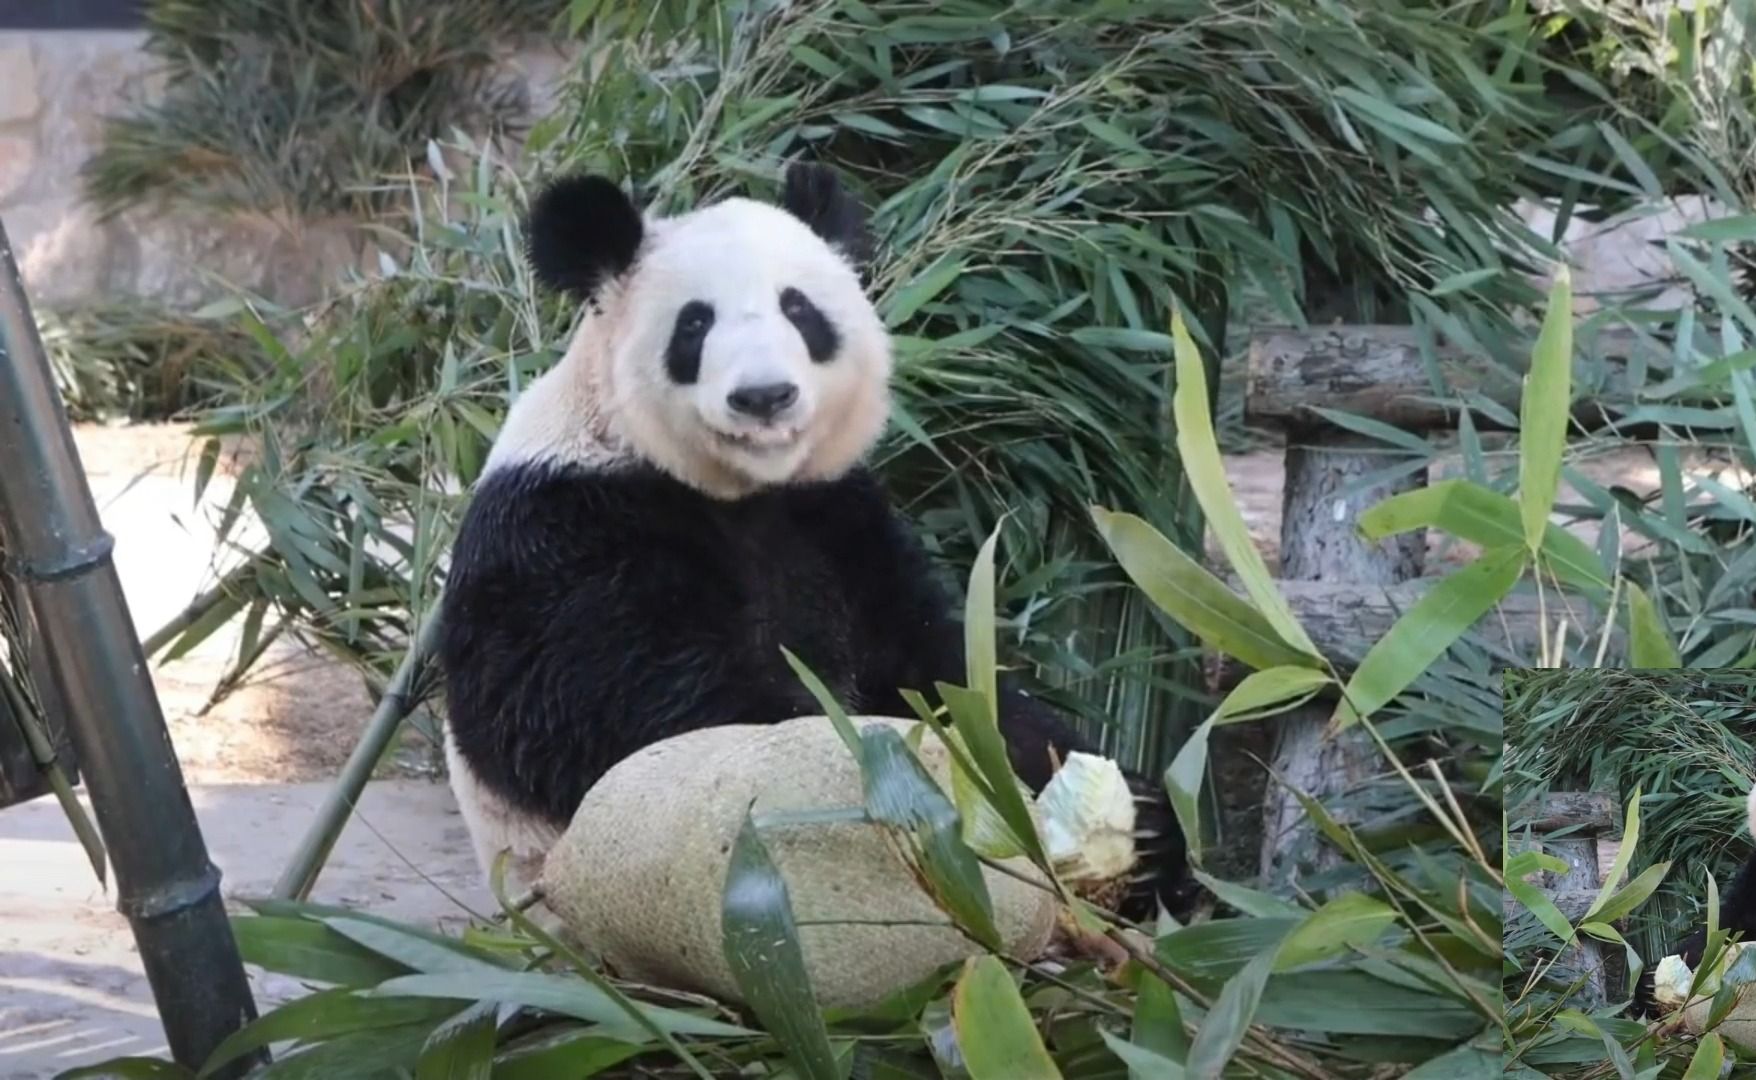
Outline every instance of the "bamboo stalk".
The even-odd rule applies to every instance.
[[[233,592],[256,571],[257,556],[253,557],[229,572],[215,585],[198,596],[181,612],[142,642],[144,655],[149,658],[157,654]]]
[[[130,922],[174,1060],[197,1070],[220,1042],[257,1016],[219,888],[220,874],[210,861],[111,558],[112,539],[103,531],[6,237],[0,226],[0,462],[0,530],[10,575],[19,585],[47,657],[46,682],[57,694],[115,875],[118,908]],[[238,1077],[268,1058],[265,1052],[245,1055],[214,1076]]]
[[[347,762],[273,890],[274,898],[306,900],[376,765],[419,699],[413,691],[427,670],[429,661],[437,645],[440,622],[439,605],[433,604],[425,624],[416,635]]]

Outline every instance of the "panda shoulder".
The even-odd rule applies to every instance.
[[[464,557],[518,547],[591,551],[601,555],[635,543],[676,521],[679,513],[656,474],[634,462],[587,467],[574,463],[523,461],[493,467],[480,478],[466,511],[457,544]]]

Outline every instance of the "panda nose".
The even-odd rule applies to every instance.
[[[730,392],[727,399],[729,405],[734,411],[765,421],[773,419],[797,400],[799,390],[796,384],[788,382],[740,387]]]

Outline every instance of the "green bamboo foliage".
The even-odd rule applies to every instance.
[[[382,182],[427,141],[459,127],[482,130],[511,127],[526,119],[521,87],[495,72],[499,52],[519,37],[553,28],[564,0],[498,0],[494,4],[380,0],[155,0],[145,5],[146,49],[160,64],[163,92],[107,120],[101,146],[81,170],[88,198],[106,216],[143,203],[269,218],[292,228],[311,218],[381,212],[401,196]]]

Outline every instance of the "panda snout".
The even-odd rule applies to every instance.
[[[800,388],[793,382],[775,382],[756,385],[741,386],[731,391],[727,397],[727,404],[734,413],[749,417],[764,422],[772,422],[797,402]]]

